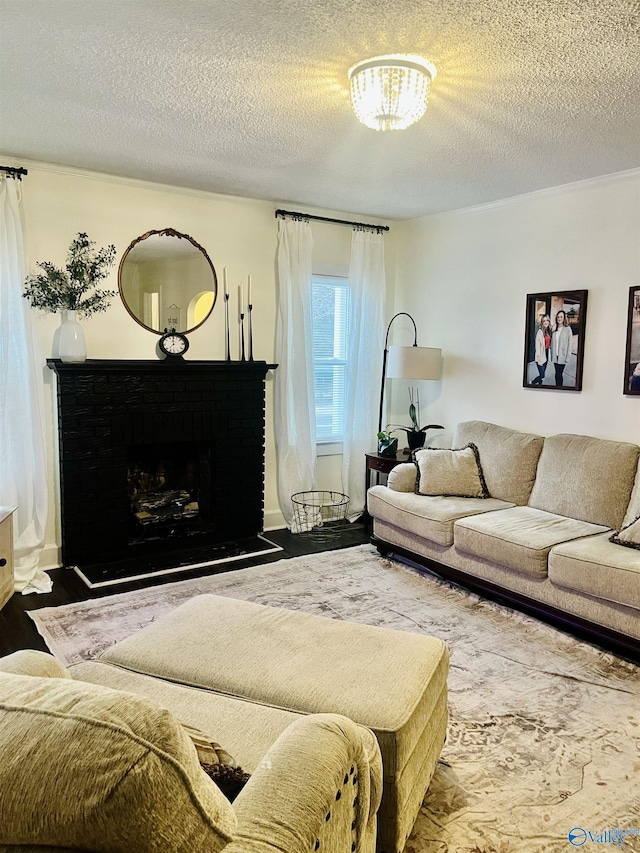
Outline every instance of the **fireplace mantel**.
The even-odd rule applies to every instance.
[[[268,363],[264,361],[224,361],[192,360],[176,358],[133,360],[109,359],[88,359],[81,363],[71,363],[52,358],[47,360],[47,365],[59,375],[63,373],[75,373],[79,375],[90,373],[101,373],[150,371],[159,375],[166,371],[183,370],[189,372],[205,372],[218,371],[222,373],[231,373],[235,375],[257,373],[264,377],[269,370],[276,369],[278,365]]]
[[[187,543],[179,540],[130,543],[131,509],[126,487],[132,448],[190,444],[203,460],[207,490],[201,504],[206,517],[206,531],[189,537],[188,547],[204,546],[256,535],[263,530],[264,488],[265,379],[267,372],[278,366],[264,361],[114,360],[88,360],[83,363],[64,363],[57,359],[47,359],[47,364],[57,374],[57,388],[61,505],[62,557],[64,565],[80,566],[114,562],[185,547]]]

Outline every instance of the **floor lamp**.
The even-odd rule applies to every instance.
[[[386,378],[419,379],[437,380],[441,377],[442,349],[418,347],[417,342],[417,329],[414,319],[407,312],[399,312],[392,317],[387,327],[384,346],[379,413],[378,432],[382,431],[385,384]],[[389,333],[394,320],[401,316],[406,316],[412,321],[414,332],[414,341],[412,347],[388,346]]]

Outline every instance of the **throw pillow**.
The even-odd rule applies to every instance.
[[[417,473],[415,489],[416,494],[430,496],[451,496],[475,498],[488,498],[489,494],[483,476],[478,450],[474,443],[469,443],[465,448],[447,450],[432,448],[415,451],[413,457],[417,467]]]
[[[611,542],[628,547],[634,548],[640,550],[640,516],[635,521],[623,528],[618,532],[615,532],[609,537]]]
[[[200,730],[185,723],[180,723],[195,746],[201,767],[205,772],[216,784],[229,801],[233,802],[250,778],[250,774],[246,773],[237,764],[236,760],[219,744],[208,735]]]
[[[0,823],[0,850],[6,845],[35,845],[93,850],[129,850],[144,853],[167,849],[175,853],[191,853],[195,850],[221,851],[232,839],[238,825],[231,805],[201,769],[193,745],[174,717],[148,699],[126,692],[64,678],[46,678],[0,673],[0,790],[2,794],[2,819]]]

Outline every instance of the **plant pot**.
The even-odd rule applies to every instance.
[[[58,350],[61,361],[65,363],[82,363],[86,361],[87,356],[85,336],[82,327],[76,318],[76,310],[67,310],[63,316],[65,316],[61,325]]]
[[[378,440],[378,452],[380,456],[389,457],[394,457],[397,455],[398,447],[398,439],[396,437],[389,440]]]
[[[411,451],[423,448],[425,443],[426,433],[421,431],[412,431],[406,431],[407,436],[408,446]]]

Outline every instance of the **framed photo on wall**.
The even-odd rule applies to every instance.
[[[580,391],[582,386],[582,375],[587,302],[587,290],[527,294],[525,326],[523,384],[525,388],[572,391]]]
[[[625,366],[624,395],[640,395],[640,286],[630,288],[629,295]]]

